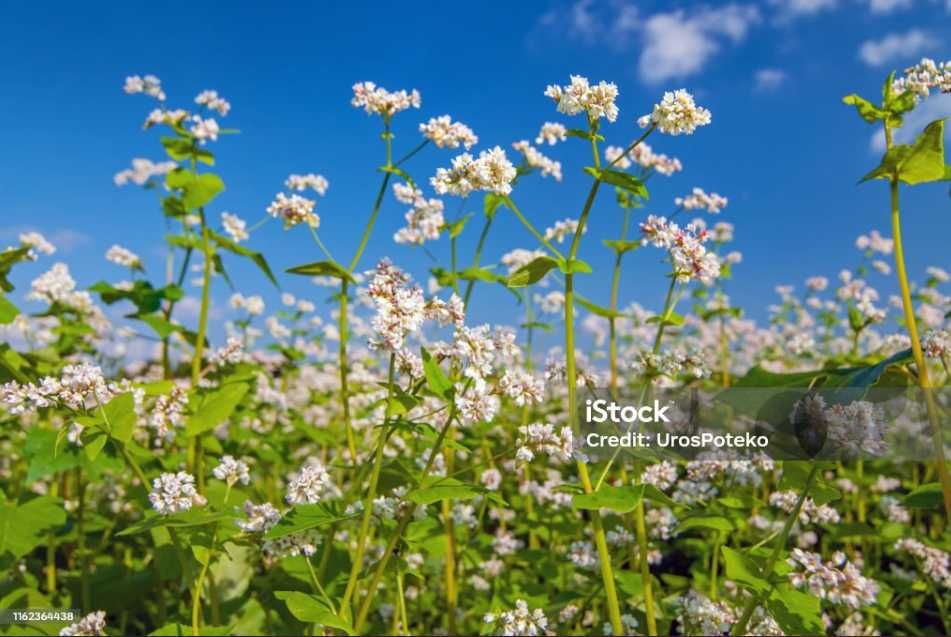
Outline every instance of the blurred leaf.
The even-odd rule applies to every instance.
[[[763,592],[769,589],[769,582],[760,575],[760,568],[753,559],[739,551],[723,545],[721,549],[724,560],[725,571],[726,577],[741,584],[745,587],[756,592]]]
[[[627,513],[634,510],[640,502],[644,492],[644,485],[618,487],[606,485],[594,492],[586,494],[576,494],[573,498],[573,503],[576,508],[589,510],[608,509],[618,513]]]
[[[329,261],[319,261],[293,267],[285,270],[287,273],[300,275],[315,276],[328,276],[334,278],[345,280],[352,283],[357,282],[354,278],[347,270],[337,263]]]
[[[299,532],[316,528],[322,528],[343,521],[355,518],[356,514],[345,514],[343,506],[338,502],[331,501],[314,504],[302,504],[296,505],[282,517],[280,521],[265,534],[264,538],[269,540],[278,539]]]
[[[939,119],[928,125],[912,145],[895,145],[885,153],[878,167],[864,176],[860,182],[876,179],[891,179],[896,177],[906,184],[913,185],[947,179],[947,170],[944,159],[944,119]]]
[[[250,259],[265,275],[276,287],[279,287],[276,279],[271,269],[263,255],[259,252],[247,248],[232,240],[213,231],[209,230],[209,235],[221,248],[243,257]]]
[[[290,613],[301,622],[318,624],[322,626],[342,631],[349,635],[354,635],[355,633],[350,623],[331,611],[321,597],[296,591],[275,591],[273,596],[285,602]]]
[[[538,282],[551,270],[559,266],[559,262],[555,259],[547,256],[539,256],[517,270],[509,277],[507,283],[508,287],[524,287]]]
[[[486,489],[471,484],[465,483],[453,478],[442,478],[434,476],[430,476],[417,488],[407,494],[406,499],[417,504],[426,505],[443,500],[468,500],[483,494]]]
[[[428,388],[436,395],[446,400],[448,400],[453,387],[453,383],[446,375],[440,366],[438,362],[434,360],[429,352],[423,347],[421,351],[423,361],[424,371]]]
[[[648,192],[645,186],[641,180],[628,173],[608,168],[599,169],[594,167],[584,167],[584,171],[600,181],[610,184],[631,193],[639,198],[648,199]]]
[[[250,388],[246,383],[232,383],[224,385],[205,396],[200,405],[189,418],[186,425],[186,431],[189,436],[197,435],[211,429],[228,420],[235,409]]]
[[[66,514],[63,502],[60,498],[49,496],[40,496],[19,505],[13,502],[0,502],[0,555],[7,551],[17,558],[22,557],[44,541],[49,533],[66,523]]]
[[[853,105],[858,113],[866,122],[871,123],[884,120],[887,115],[887,113],[864,98],[856,94],[852,94],[843,98],[843,103],[847,105]]]
[[[905,496],[902,500],[904,506],[912,508],[920,508],[924,509],[941,507],[943,503],[943,493],[940,483],[928,483],[920,486]]]

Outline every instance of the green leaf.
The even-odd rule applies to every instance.
[[[487,268],[470,267],[455,274],[458,279],[470,281],[471,280],[487,282],[491,282],[506,283],[506,277],[498,274]],[[450,278],[448,285],[452,283]]]
[[[194,145],[194,142],[190,139],[176,137],[162,136],[160,141],[170,158],[176,161],[183,161],[192,158],[208,165],[214,165],[214,155],[209,151]]]
[[[788,584],[784,584],[772,591],[766,601],[769,612],[786,635],[818,635],[826,632],[823,624],[819,598],[815,596],[796,589]]]
[[[576,494],[573,498],[573,503],[576,508],[589,510],[608,509],[621,514],[633,511],[641,500],[644,490],[643,485],[635,486],[603,486],[596,491],[589,494]]]
[[[873,179],[890,179],[895,177],[909,185],[946,180],[946,167],[944,159],[944,119],[939,119],[928,125],[912,145],[897,145],[888,150],[883,157],[879,166],[861,179],[859,183]]]
[[[483,210],[486,217],[491,219],[496,213],[500,206],[506,206],[506,197],[504,196],[493,193],[487,193],[484,197]]]
[[[602,243],[616,253],[621,254],[638,249],[644,244],[639,240],[603,240]]]
[[[593,176],[594,178],[622,189],[644,199],[648,199],[648,192],[643,182],[639,179],[628,173],[608,168],[599,169],[594,167],[584,167],[585,172]]]
[[[41,496],[18,505],[14,502],[0,502],[0,555],[9,551],[17,560],[31,551],[45,540],[47,535],[63,525],[67,521],[62,499],[51,496]]]
[[[902,502],[904,506],[912,508],[937,508],[941,506],[943,502],[943,493],[940,483],[935,482],[922,485],[914,490],[903,498]]]
[[[559,268],[564,274],[579,273],[588,274],[592,273],[592,267],[586,262],[579,259],[571,259],[569,260],[559,260],[558,263]]]
[[[624,316],[621,312],[605,307],[596,304],[576,294],[575,299],[580,306],[592,313],[609,319]]]
[[[381,166],[378,171],[398,176],[401,178],[411,186],[415,188],[415,183],[409,174],[402,169],[396,166]]]
[[[215,512],[202,508],[194,508],[187,511],[170,515],[163,515],[156,513],[148,513],[145,517],[115,535],[124,536],[142,533],[158,528],[185,528],[209,525],[215,522],[234,518],[234,514],[222,512]]]
[[[643,497],[655,503],[670,507],[674,507],[680,505],[678,503],[654,486],[649,484],[643,484]]]
[[[547,256],[540,256],[518,269],[508,278],[507,285],[510,287],[524,287],[535,283],[539,281],[551,270],[559,266],[559,262],[555,259]]]
[[[354,635],[355,633],[350,623],[332,612],[323,600],[318,596],[297,591],[275,591],[273,596],[285,602],[289,612],[298,620],[305,623],[312,623],[342,631],[349,635]]]
[[[871,123],[884,120],[888,114],[867,100],[856,94],[852,94],[843,98],[843,103],[847,105],[851,105],[855,107],[857,112],[866,122]]]
[[[686,518],[681,521],[677,528],[678,532],[696,528],[708,529],[725,532],[732,532],[735,528],[734,524],[728,519],[722,516],[707,514],[698,514]]]
[[[112,437],[124,443],[131,440],[137,419],[135,411],[133,394],[129,391],[115,397],[102,407],[102,412],[104,424]]]
[[[453,387],[453,383],[446,375],[437,361],[433,359],[430,353],[423,347],[421,349],[424,371],[428,388],[436,395],[444,399],[448,400]]]
[[[295,506],[283,516],[278,523],[265,534],[263,538],[271,540],[282,538],[292,534],[312,529],[326,527],[332,524],[354,518],[358,514],[348,515],[344,514],[344,510],[339,502],[322,502],[315,504],[303,504]]]
[[[685,321],[685,317],[676,312],[671,311],[664,317],[657,315],[647,318],[646,323],[653,323],[679,327],[683,325]]]
[[[211,429],[228,420],[235,409],[250,388],[246,383],[231,383],[223,386],[207,395],[196,410],[189,418],[186,425],[186,431],[189,436],[197,435]]]
[[[18,308],[2,294],[0,294],[0,324],[10,324],[20,312]]]
[[[768,590],[769,582],[759,575],[760,569],[752,559],[739,551],[723,546],[721,550],[724,560],[726,577],[743,585],[756,592],[762,592]]]
[[[345,280],[351,283],[356,282],[353,276],[343,267],[336,262],[328,261],[319,261],[293,267],[286,270],[287,273],[299,275],[312,276],[328,276],[334,278]]]
[[[213,231],[209,231],[210,236],[221,248],[240,256],[247,258],[254,262],[270,281],[277,287],[279,287],[276,279],[264,256],[259,252],[247,248],[235,242],[229,238],[221,235]]]
[[[466,500],[474,498],[484,493],[485,489],[472,484],[465,483],[453,478],[442,478],[431,476],[426,479],[419,487],[407,494],[406,498],[417,504],[426,505],[443,500]]]
[[[450,239],[456,238],[460,235],[469,219],[470,219],[472,215],[471,213],[465,215],[459,219],[445,226],[449,233]]]
[[[204,207],[209,203],[219,194],[225,190],[224,184],[220,177],[213,173],[204,173],[196,175],[189,171],[182,168],[178,168],[166,174],[166,183],[170,188],[183,190],[182,204],[186,211],[191,211]]]

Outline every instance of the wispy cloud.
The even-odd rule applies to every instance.
[[[645,20],[642,27],[644,43],[638,62],[638,73],[645,82],[656,83],[670,79],[687,77],[699,73],[720,49],[724,43],[737,43],[744,40],[750,29],[760,21],[760,12],[755,6],[731,4],[713,9],[703,9],[689,13],[683,10],[654,14]]]
[[[834,9],[838,6],[838,0],[769,0],[769,4],[777,8],[777,16],[780,21],[789,21],[803,17],[811,16]]]
[[[908,60],[935,46],[938,42],[925,31],[918,29],[913,29],[905,33],[892,33],[878,40],[868,40],[862,43],[859,49],[859,58],[866,64],[873,67],[878,67],[890,62]]]
[[[913,0],[869,0],[869,8],[872,13],[877,14],[888,14],[897,10],[910,8],[913,4]]]
[[[763,68],[754,72],[754,91],[761,93],[770,92],[777,90],[783,85],[788,78],[787,73],[781,69],[771,68]]]

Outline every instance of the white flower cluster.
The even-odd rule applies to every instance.
[[[419,124],[419,129],[422,135],[440,148],[458,148],[461,144],[467,151],[478,142],[478,138],[470,128],[460,122],[452,122],[450,115],[444,115],[437,117],[433,117],[428,122]]]
[[[869,285],[864,279],[853,278],[850,270],[844,270],[839,274],[842,285],[836,291],[836,295],[840,300],[853,302],[856,309],[866,318],[873,322],[882,322],[885,318],[887,311],[875,305],[875,302],[879,300],[879,294],[877,290]]]
[[[231,335],[227,340],[226,344],[220,348],[209,352],[208,359],[212,366],[219,367],[230,364],[232,365],[250,361],[251,357],[244,349],[244,344],[241,339]]]
[[[316,459],[309,459],[297,474],[291,476],[288,483],[285,499],[288,504],[314,504],[319,502],[327,496],[337,496],[339,492],[324,464]]]
[[[637,163],[645,169],[653,170],[665,176],[671,176],[673,173],[681,171],[683,167],[679,159],[670,157],[665,154],[653,152],[651,146],[642,141],[630,151],[629,156]]]
[[[286,187],[290,190],[299,192],[303,192],[308,189],[315,191],[319,196],[324,196],[329,188],[329,182],[323,175],[312,173],[302,175],[298,174],[293,174],[289,175],[285,182]]]
[[[221,212],[222,226],[225,232],[230,236],[232,240],[238,243],[249,238],[249,234],[247,228],[245,220],[229,212]]]
[[[709,286],[719,275],[721,268],[720,258],[714,253],[706,250],[703,244],[709,239],[709,232],[705,229],[699,229],[696,223],[692,223],[683,228],[663,217],[649,215],[646,221],[639,225],[644,238],[655,246],[668,250],[678,281],[687,282],[696,279]]]
[[[912,538],[903,538],[896,542],[895,547],[897,551],[908,553],[920,561],[924,574],[940,586],[951,589],[951,569],[949,565],[951,561],[951,555],[937,548],[928,546]]]
[[[148,426],[154,430],[156,436],[155,445],[160,445],[164,442],[170,442],[174,439],[175,429],[184,425],[186,411],[188,403],[188,392],[185,387],[176,385],[171,390],[169,394],[160,395],[156,400],[148,420]]]
[[[402,184],[394,184],[394,193],[397,199],[403,203],[411,204],[411,208],[404,217],[408,225],[399,229],[394,235],[394,242],[401,244],[423,245],[427,240],[437,240],[445,224],[443,201],[438,199],[426,199],[420,190],[411,186]]]
[[[193,115],[190,119],[192,124],[188,131],[203,145],[208,141],[216,141],[220,132],[220,128],[216,120],[212,118],[204,118],[198,115]]]
[[[647,511],[645,517],[645,521],[649,531],[649,536],[654,539],[667,540],[674,534],[674,530],[677,525],[678,520],[671,509],[667,507],[652,508]]]
[[[925,333],[921,340],[921,345],[924,352],[927,357],[936,359],[940,359],[947,355],[951,348],[951,334],[946,331],[936,330],[932,329]]]
[[[541,403],[544,398],[544,384],[530,373],[521,369],[515,368],[506,370],[499,382],[499,386],[503,393],[513,400],[517,406],[522,406]]]
[[[238,460],[230,455],[224,455],[213,471],[214,477],[225,482],[230,486],[239,482],[244,485],[249,484],[250,478],[248,465],[244,461]]]
[[[797,588],[808,588],[811,593],[834,604],[845,605],[854,609],[874,603],[880,587],[874,580],[864,577],[856,565],[848,561],[845,554],[839,550],[834,553],[830,561],[824,563],[819,554],[794,548],[787,562],[797,570],[789,574],[790,583]]]
[[[817,506],[813,500],[807,497],[804,501],[798,517],[800,523],[806,525],[814,522],[822,524],[839,523],[840,515],[836,509],[825,504]],[[795,508],[799,496],[795,490],[772,492],[769,497],[769,504],[791,514]]]
[[[106,259],[111,262],[122,267],[135,268],[141,267],[142,263],[138,255],[131,251],[119,245],[113,244],[107,251],[105,255]]]
[[[687,210],[705,210],[711,214],[716,214],[720,212],[727,206],[728,199],[716,193],[707,193],[698,187],[692,189],[691,194],[685,197],[677,197],[674,201],[675,205]]]
[[[243,531],[249,533],[265,533],[280,521],[281,515],[279,511],[272,505],[266,502],[260,505],[256,505],[249,501],[245,501],[244,506],[244,510],[247,520],[237,520],[236,525]]]
[[[31,383],[22,385],[12,380],[0,386],[0,405],[4,405],[10,413],[17,414],[61,404],[73,410],[79,410],[107,403],[115,395],[114,388],[107,384],[99,367],[85,363],[64,366],[59,378],[48,376],[41,379],[38,385]]]
[[[51,269],[39,276],[31,282],[31,291],[28,295],[27,299],[42,301],[52,304],[57,303],[83,314],[95,313],[99,310],[93,304],[92,298],[87,291],[76,290],[76,282],[71,276],[68,266],[64,263],[58,262],[53,265]]]
[[[661,462],[649,465],[644,469],[640,479],[642,483],[649,484],[662,491],[669,489],[677,481],[677,469],[675,465],[667,461],[661,461]]]
[[[497,635],[521,636],[535,636],[548,634],[548,620],[541,608],[530,610],[525,600],[519,599],[515,601],[515,609],[498,613],[488,613],[484,615],[483,620],[485,624],[492,625]]]
[[[123,89],[128,94],[144,94],[154,98],[160,101],[164,101],[166,96],[161,86],[161,80],[154,75],[149,74],[142,77],[137,75],[126,77]]]
[[[684,635],[720,635],[729,633],[732,626],[738,619],[733,609],[724,602],[714,602],[707,597],[692,590],[678,600],[680,609],[676,618]]]
[[[56,247],[51,243],[39,232],[32,231],[19,234],[18,238],[21,244],[30,248],[30,252],[29,257],[33,260],[37,259],[36,251],[45,255],[53,255],[56,251]]]
[[[63,628],[59,633],[60,636],[95,636],[106,635],[106,611],[95,611],[84,616],[77,622]]]
[[[638,125],[642,128],[646,128],[651,125],[655,125],[660,132],[673,135],[688,134],[693,134],[698,127],[710,124],[712,115],[708,109],[697,106],[692,95],[682,88],[672,92],[665,92],[661,102],[656,103],[651,114],[645,115],[638,119]]]
[[[268,562],[282,558],[303,555],[307,557],[314,556],[323,538],[318,529],[309,529],[262,543],[261,550]]]
[[[676,378],[682,375],[699,379],[711,374],[701,351],[674,350],[655,353],[651,351],[637,351],[629,364],[631,371],[638,375],[649,376],[657,376],[662,375],[671,378]]]
[[[353,97],[351,101],[351,105],[358,108],[362,107],[369,114],[377,114],[387,118],[401,111],[411,108],[421,108],[421,98],[419,92],[415,89],[408,93],[404,90],[390,92],[370,81],[359,83],[353,85]]]
[[[584,112],[593,120],[605,118],[610,122],[616,121],[619,111],[615,103],[618,96],[618,89],[616,84],[603,81],[592,87],[588,79],[582,76],[570,75],[570,82],[568,86],[549,85],[543,93],[556,102],[558,111],[567,115],[574,115]]]
[[[451,194],[464,197],[478,190],[507,195],[512,191],[511,185],[518,173],[501,147],[497,146],[489,150],[482,151],[477,159],[466,152],[452,159],[452,168],[438,168],[435,176],[430,179],[431,185],[439,195]]]
[[[545,122],[541,127],[538,135],[535,140],[535,143],[540,145],[546,143],[549,145],[555,145],[556,143],[566,141],[567,137],[567,129],[563,124],[551,122]]]
[[[292,227],[300,223],[306,223],[315,229],[320,225],[320,218],[314,211],[315,201],[293,194],[289,196],[279,192],[272,203],[268,206],[267,213],[273,217],[283,220],[285,229]]]
[[[570,426],[565,426],[556,431],[555,426],[551,424],[535,423],[519,427],[519,436],[516,441],[516,458],[526,462],[531,462],[537,453],[545,453],[561,462],[566,462],[571,459],[573,448],[573,434]]]
[[[205,498],[198,493],[195,486],[195,478],[187,472],[181,471],[177,473],[164,473],[153,480],[152,490],[148,496],[153,507],[160,515],[168,515],[188,511],[194,506],[203,506],[206,502]]]
[[[140,186],[144,186],[154,177],[164,175],[176,168],[177,164],[173,161],[153,162],[146,158],[134,158],[131,163],[131,168],[126,169],[116,173],[113,179],[116,186],[123,186],[130,182]]]
[[[170,126],[179,126],[188,116],[187,110],[179,109],[169,110],[161,108],[157,108],[152,110],[148,115],[144,123],[143,128],[148,129],[153,126],[162,124]]]
[[[859,250],[888,255],[892,253],[894,246],[894,239],[883,237],[877,230],[873,230],[866,235],[860,235],[856,240],[855,245]]]
[[[368,289],[369,296],[376,307],[376,314],[371,322],[375,334],[370,343],[372,348],[396,352],[402,350],[405,338],[409,333],[418,331],[426,320],[433,320],[445,325],[452,323],[457,326],[461,326],[464,319],[464,312],[461,299],[454,293],[448,303],[435,298],[426,303],[420,287],[409,285],[410,277],[386,260],[382,260],[377,266]]]
[[[533,146],[526,140],[522,140],[517,142],[513,143],[513,148],[522,154],[528,166],[539,169],[543,177],[553,176],[556,181],[562,181],[562,168],[560,162],[550,159]]]
[[[918,98],[928,97],[932,89],[937,89],[943,93],[951,93],[951,62],[944,62],[936,63],[932,58],[924,58],[917,64],[905,69],[904,75],[895,79],[891,88],[896,96],[910,90]]]
[[[256,316],[261,315],[265,309],[265,305],[262,297],[255,295],[245,297],[239,293],[234,293],[229,300],[230,307],[234,309],[244,309],[249,315]]]
[[[229,102],[223,98],[215,90],[203,90],[195,99],[195,103],[205,107],[212,111],[216,112],[221,116],[225,116],[229,113],[231,106]]]
[[[574,235],[577,231],[579,223],[578,220],[567,218],[563,220],[556,221],[554,225],[546,229],[544,233],[544,238],[549,241],[554,239],[559,244],[563,243],[566,238]],[[585,232],[587,231],[587,227],[585,227]]]

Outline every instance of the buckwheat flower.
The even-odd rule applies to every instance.
[[[178,126],[187,118],[188,112],[182,109],[167,110],[161,108],[157,109],[153,109],[148,115],[143,125],[143,129],[148,129],[156,125]]]
[[[935,359],[940,359],[947,355],[951,347],[951,337],[948,332],[931,329],[921,338],[921,345],[924,352],[927,357]]]
[[[531,463],[537,453],[544,453],[561,462],[566,462],[571,459],[573,447],[573,434],[570,426],[565,426],[556,431],[554,425],[545,423],[536,423],[519,427],[519,436],[516,441],[516,459]]]
[[[611,165],[621,170],[626,170],[631,167],[632,163],[629,157],[629,155],[625,154],[625,149],[621,147],[612,145],[606,147],[604,150],[604,155],[607,162]]]
[[[496,532],[492,542],[493,551],[500,556],[504,556],[514,554],[524,546],[524,543],[516,538],[510,530],[499,528]],[[501,569],[501,563],[498,568]]]
[[[220,129],[216,121],[212,118],[204,118],[195,114],[191,118],[192,124],[189,130],[196,139],[203,145],[208,141],[215,141],[217,140]]]
[[[317,547],[322,543],[322,537],[317,529],[310,529],[272,540],[267,540],[262,544],[261,549],[267,563],[286,557],[301,556],[312,557],[317,551]]]
[[[415,205],[417,201],[423,197],[423,194],[421,190],[411,185],[403,183],[395,183],[393,186],[393,192],[396,199],[401,203],[411,205]]]
[[[538,257],[547,255],[543,250],[529,250],[518,248],[503,255],[500,262],[508,268],[508,274],[511,275],[520,268],[526,265]]]
[[[559,123],[549,122],[545,122],[541,127],[540,131],[534,142],[539,145],[546,143],[549,145],[555,145],[556,143],[566,141],[567,137],[567,130],[565,126]]]
[[[574,604],[567,604],[559,613],[559,623],[570,623],[574,618],[580,610],[578,606]]]
[[[362,107],[367,114],[376,114],[388,118],[397,113],[410,108],[421,108],[421,98],[419,92],[415,89],[409,92],[402,90],[394,92],[390,92],[368,81],[359,83],[353,85],[353,91],[354,95],[351,101],[351,105],[358,108]]]
[[[82,447],[83,445],[81,437],[84,428],[81,424],[74,422],[69,427],[66,438],[68,442],[78,447]]]
[[[435,321],[441,326],[452,325],[460,329],[463,325],[465,317],[465,309],[463,301],[457,294],[453,293],[448,302],[443,301],[435,296],[427,302],[424,311],[424,315],[427,320]]]
[[[916,99],[928,97],[931,90],[936,89],[943,93],[951,93],[951,63],[947,62],[936,63],[933,59],[923,57],[918,64],[905,69],[903,76],[898,77],[893,81],[892,88],[895,95],[900,95],[908,91],[912,92]]]
[[[887,255],[892,253],[894,246],[894,242],[891,238],[882,237],[880,233],[876,230],[872,230],[868,235],[860,235],[856,240],[855,245],[860,250]]]
[[[232,240],[238,243],[249,238],[248,232],[246,228],[246,222],[236,215],[226,212],[222,212],[221,216],[222,222],[222,226],[226,233],[230,236]]]
[[[338,491],[328,471],[320,460],[310,459],[304,464],[299,472],[290,478],[285,499],[288,504],[315,504],[329,495],[336,495]]]
[[[117,265],[134,269],[141,268],[142,263],[138,255],[121,246],[115,244],[110,247],[105,256],[107,260]]]
[[[829,283],[827,277],[817,276],[807,278],[805,283],[807,288],[811,291],[816,292],[820,292],[826,289]]]
[[[647,484],[651,485],[662,491],[669,489],[677,480],[677,467],[668,461],[662,461],[646,467],[641,475],[641,482]]]
[[[273,202],[267,207],[267,213],[273,217],[283,220],[285,230],[300,223],[305,223],[314,228],[319,227],[320,219],[318,215],[314,213],[315,201],[293,194],[288,197],[283,193],[278,193]]]
[[[570,544],[568,552],[568,559],[577,567],[584,570],[594,570],[599,565],[599,559],[592,542],[585,540],[577,540]]]
[[[97,636],[106,635],[106,611],[96,611],[86,615],[77,622],[63,628],[59,633],[60,636]]]
[[[522,154],[528,167],[539,169],[543,177],[551,176],[557,181],[562,181],[562,176],[561,163],[548,158],[526,140],[523,140],[513,143],[513,148]]]
[[[245,501],[244,506],[244,510],[247,520],[236,520],[236,525],[243,531],[249,533],[265,533],[278,523],[281,518],[281,514],[274,506],[269,503],[264,503],[260,505],[256,505],[249,501]]]
[[[137,75],[126,77],[124,87],[124,92],[128,94],[144,94],[154,98],[160,101],[164,101],[166,96],[161,87],[161,82],[159,78],[150,74],[143,77]]]
[[[519,406],[541,403],[544,398],[544,384],[529,373],[520,369],[507,369],[499,382],[500,389]]]
[[[33,231],[20,234],[18,238],[21,244],[30,247],[31,258],[35,260],[37,252],[47,255],[53,255],[56,251],[55,246],[47,240],[41,233]]]
[[[879,502],[879,506],[890,522],[906,524],[910,522],[911,518],[909,511],[903,507],[898,499],[892,496],[883,496]]]
[[[726,206],[728,202],[727,198],[721,196],[716,193],[706,193],[701,188],[695,187],[690,195],[683,197],[677,197],[674,201],[676,206],[681,207],[687,210],[693,210],[702,209],[712,214],[716,214],[722,211]]]
[[[683,89],[671,92],[665,92],[662,101],[655,105],[651,114],[642,117],[637,121],[641,128],[646,128],[651,125],[655,125],[660,132],[673,135],[688,134],[693,134],[698,127],[711,123],[711,112],[705,108],[697,106],[692,95]]]
[[[495,418],[500,406],[498,397],[490,393],[484,381],[474,383],[468,392],[459,396],[456,400],[462,423],[467,426],[482,422],[491,422]]]
[[[230,486],[239,482],[244,485],[249,484],[250,478],[248,465],[244,462],[236,459],[230,455],[224,455],[221,459],[219,465],[213,470],[213,474],[216,478],[225,482]]]
[[[868,401],[855,401],[846,405],[835,404],[827,408],[823,415],[827,428],[828,439],[837,444],[847,453],[854,454],[862,452],[872,454],[882,454],[886,448],[884,440],[885,432],[884,414],[880,408]]]
[[[499,470],[494,468],[490,468],[482,472],[480,478],[480,482],[487,490],[494,491],[498,490],[502,480],[502,476]]]
[[[467,151],[478,142],[478,138],[470,128],[460,122],[452,122],[450,115],[444,115],[432,118],[426,123],[420,123],[419,128],[422,135],[440,148],[458,148],[461,144]]]
[[[716,635],[727,634],[739,618],[734,610],[724,602],[714,602],[705,596],[693,590],[680,598],[678,605],[680,609],[676,618],[684,635]]]
[[[596,86],[591,86],[587,78],[575,75],[570,75],[570,85],[562,87],[555,85],[549,85],[546,89],[544,94],[556,102],[558,111],[567,115],[574,115],[584,112],[592,119],[606,118],[609,122],[613,122],[617,119],[619,111],[615,103],[618,95],[618,90],[616,84],[602,81]]]
[[[550,227],[545,230],[544,237],[547,240],[554,240],[561,245],[568,236],[573,236],[577,231],[579,221],[567,217],[566,219],[555,222],[554,226]],[[584,232],[587,233],[587,225]]]
[[[680,172],[683,168],[682,164],[679,159],[670,157],[661,153],[654,153],[651,146],[642,141],[630,150],[628,157],[645,169],[652,170],[665,176],[670,176],[676,172]]]
[[[231,106],[229,102],[223,98],[219,96],[217,92],[213,90],[203,90],[195,99],[195,103],[204,106],[210,110],[216,112],[221,116],[225,116],[229,113]]]
[[[494,635],[530,636],[548,635],[548,621],[542,609],[538,608],[530,611],[526,601],[519,599],[515,603],[515,609],[502,612],[498,614],[488,613],[483,617],[484,623],[493,625]]]
[[[840,514],[833,508],[826,504],[817,506],[812,499],[807,497],[803,502],[798,519],[801,524],[806,525],[814,521],[821,524],[836,523],[840,522]],[[798,494],[792,490],[777,492],[771,493],[768,499],[769,504],[791,514],[798,499]]]
[[[556,290],[549,293],[543,296],[536,294],[533,296],[533,300],[538,306],[542,313],[549,314],[560,314],[564,306],[565,298],[563,293]]]
[[[401,244],[423,245],[426,241],[437,240],[446,223],[443,214],[444,206],[440,199],[427,199],[420,197],[414,201],[413,207],[405,214],[406,226],[398,230],[394,235],[394,242]]]
[[[904,538],[897,541],[895,545],[895,550],[907,553],[915,557],[919,561],[920,567],[924,574],[936,584],[944,588],[951,588],[951,554],[934,547],[928,546],[913,538]]]
[[[195,478],[186,472],[181,471],[177,473],[163,473],[153,481],[153,487],[148,497],[154,509],[161,515],[167,515],[187,511],[194,506],[203,506],[206,502],[205,498],[198,493],[195,487]]]
[[[862,576],[857,565],[847,561],[845,554],[837,551],[828,562],[823,562],[821,556],[798,548],[793,548],[788,562],[795,570],[789,574],[790,583],[797,588],[808,588],[811,593],[836,605],[843,605],[856,609],[875,602],[879,587],[874,580]]]
[[[134,158],[131,163],[131,168],[126,169],[116,173],[113,179],[116,186],[123,186],[130,182],[142,187],[147,184],[155,177],[164,175],[177,168],[177,163],[173,161],[166,161],[157,163],[145,158]]]
[[[239,293],[234,293],[229,300],[229,305],[234,309],[244,309],[249,315],[256,316],[261,315],[265,309],[265,305],[262,297],[256,295],[248,297],[245,297]]]
[[[926,268],[926,272],[936,283],[945,283],[951,280],[951,275],[943,269],[935,266],[930,266]]]
[[[673,531],[677,524],[678,520],[670,508],[666,507],[660,508],[651,508],[646,512],[645,521],[648,528],[649,537],[662,540],[667,540],[673,535]]]
[[[312,173],[302,175],[296,174],[290,174],[285,183],[286,187],[290,190],[301,192],[310,189],[314,191],[321,196],[325,195],[329,187],[329,181],[321,175]]]

